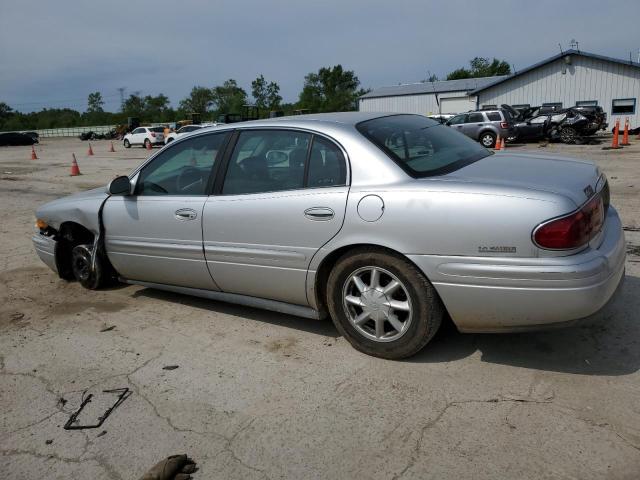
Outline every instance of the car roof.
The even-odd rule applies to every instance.
[[[380,112],[334,112],[332,113],[323,113],[299,115],[279,117],[273,118],[232,123],[209,127],[203,127],[207,130],[215,130],[232,129],[246,126],[249,127],[272,126],[308,128],[312,129],[320,124],[326,126],[330,125],[339,128],[352,128],[357,124],[361,122],[387,116],[400,115],[396,113]]]

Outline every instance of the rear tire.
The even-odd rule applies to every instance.
[[[84,287],[91,290],[96,290],[107,284],[110,277],[107,272],[108,267],[99,253],[95,262],[95,269],[91,271],[92,255],[92,245],[77,245],[72,249],[71,258],[71,266],[74,276],[79,283]]]
[[[128,139],[125,139],[123,143],[124,147],[126,148],[130,148],[131,146],[131,145]]]
[[[480,136],[479,142],[486,148],[492,148],[495,146],[496,142],[496,135],[490,132],[483,132]]]
[[[440,327],[444,313],[444,308],[433,286],[419,269],[404,258],[377,248],[364,248],[349,252],[337,261],[328,279],[327,304],[332,319],[339,332],[358,350],[369,355],[389,359],[402,359],[416,354],[431,340]]]

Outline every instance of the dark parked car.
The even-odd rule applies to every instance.
[[[588,106],[572,107],[564,109],[558,109],[554,107],[532,107],[518,111],[508,105],[501,105],[504,109],[509,110],[516,120],[514,140],[523,141],[533,141],[545,139],[552,140],[559,140],[565,143],[572,143],[581,138],[591,136],[601,129],[607,129],[606,114],[600,106]]]
[[[4,133],[0,133],[0,146],[24,146],[33,145],[38,143],[37,136],[33,136],[25,133],[17,132],[8,132]]]

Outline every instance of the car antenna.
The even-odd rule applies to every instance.
[[[561,44],[562,43],[558,43],[560,50],[561,55],[563,55],[563,50]]]
[[[440,114],[441,114],[441,110],[437,93],[435,87],[435,83],[432,76],[430,72],[430,70],[427,70],[429,80],[432,85],[433,91],[437,105],[438,105],[439,113]]]

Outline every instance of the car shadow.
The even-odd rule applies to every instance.
[[[460,334],[451,323],[444,325],[427,347],[417,355],[404,361],[429,363],[450,362],[463,359],[477,352],[481,352],[481,361],[486,362],[548,371],[588,375],[599,375],[614,376],[632,374],[640,369],[640,324],[638,320],[640,309],[640,277],[626,276],[623,284],[610,303],[601,312],[570,327],[540,332],[505,334]]]
[[[316,320],[250,307],[223,302],[149,288],[144,288],[133,293],[133,298],[146,297],[186,305],[209,312],[240,317],[247,319],[302,331],[323,336],[336,338],[340,336],[330,319]]]

